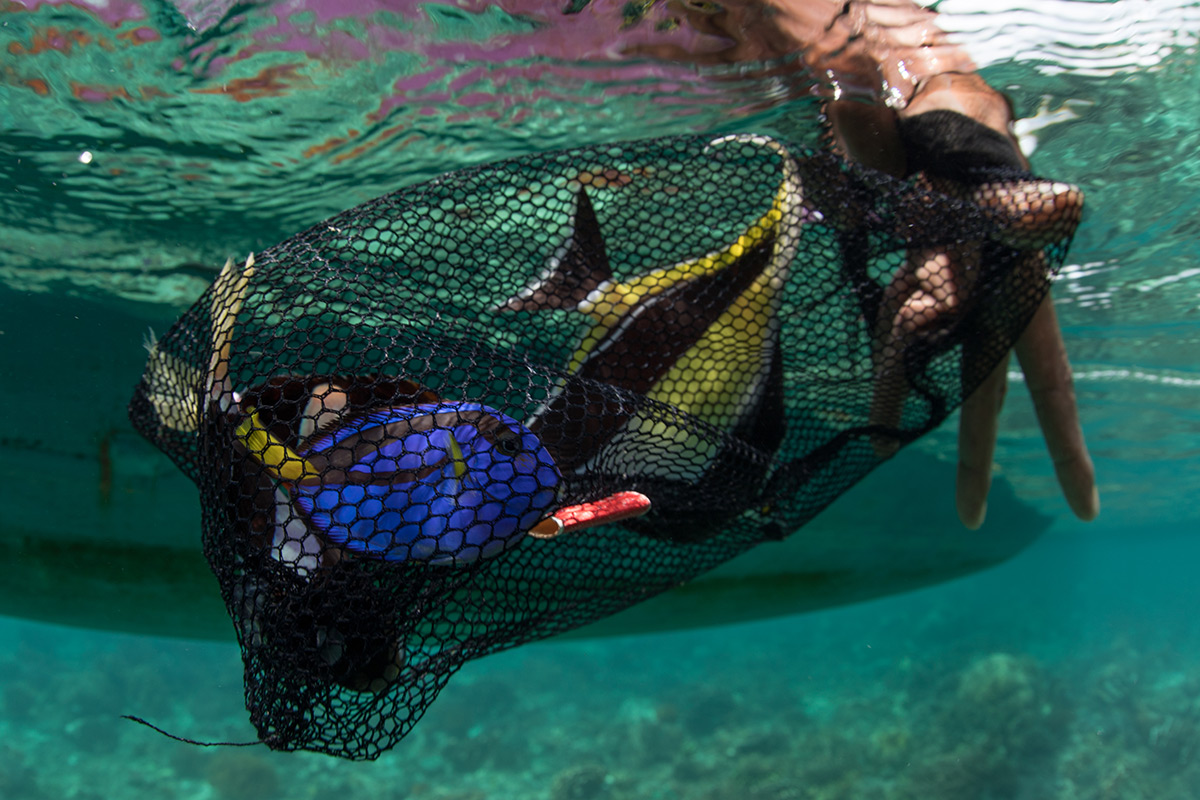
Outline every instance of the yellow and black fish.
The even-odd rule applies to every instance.
[[[659,517],[673,507],[711,518],[713,505],[746,507],[760,486],[731,486],[725,473],[754,475],[750,480],[760,482],[784,433],[778,314],[805,211],[797,161],[776,142],[766,137],[736,136],[715,141],[712,146],[736,143],[774,149],[782,157],[782,177],[769,208],[728,246],[700,257],[659,268],[626,282],[613,278],[599,221],[586,190],[578,191],[571,235],[551,260],[544,275],[499,306],[502,311],[574,310],[587,315],[593,323],[569,360],[569,377],[528,423],[551,451],[563,472],[591,470],[634,476],[635,487],[650,494]],[[676,410],[633,401],[628,394],[604,391],[605,384],[640,395]],[[744,469],[723,471],[722,464],[734,457]],[[746,460],[760,460],[761,470],[744,470]],[[704,497],[710,490],[722,496]]]

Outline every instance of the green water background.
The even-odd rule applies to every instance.
[[[1194,573],[1200,473],[1199,351],[1200,123],[1196,51],[1181,47],[1152,69],[1096,75],[1050,69],[1054,59],[1030,57],[986,67],[988,81],[1009,91],[1020,117],[1071,101],[1078,118],[1039,132],[1035,169],[1084,187],[1089,208],[1056,293],[1105,504],[1101,522],[1087,527],[1067,520],[1028,402],[1014,385],[996,461],[1023,498],[1058,520],[1040,544],[1002,568],[942,588],[788,620],[682,634],[529,647],[468,666],[410,739],[375,765],[350,765],[315,756],[188,748],[116,717],[133,712],[195,739],[249,739],[235,647],[92,633],[16,621],[0,623],[1,797],[12,797],[547,797],[1193,797],[1200,793],[1200,680]],[[258,249],[360,201],[457,167],[541,149],[683,131],[766,130],[814,140],[813,105],[799,87],[749,81],[728,85],[686,69],[623,74],[607,62],[574,68],[568,81],[531,56],[502,81],[481,66],[531,27],[526,18],[429,4],[411,19],[377,14],[367,23],[293,14],[287,34],[278,19],[252,6],[199,33],[167,5],[114,24],[72,6],[6,7],[1,21],[0,275],[5,301],[54,305],[56,296],[134,314],[160,329],[199,294],[225,257]],[[61,399],[40,397],[24,376],[10,373],[6,438],[38,430]],[[483,50],[443,56],[430,79],[425,60],[376,31],[379,26],[435,42],[484,42]],[[954,450],[952,425],[915,445],[942,458]],[[36,348],[0,320],[0,349]],[[342,41],[346,49],[308,53],[305,37]],[[950,503],[949,487],[936,486],[924,501]]]

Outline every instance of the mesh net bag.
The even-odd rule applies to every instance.
[[[209,291],[150,349],[148,366],[130,407],[134,424],[198,484],[204,546],[244,654],[246,705],[262,740],[275,749],[312,749],[351,758],[373,758],[402,739],[464,661],[589,623],[682,583],[760,542],[787,537],[899,447],[937,426],[1004,356],[1043,296],[1077,222],[1058,185],[995,169],[953,193],[940,193],[922,176],[898,182],[765,136],[670,138],[536,155],[454,173],[363,204],[224,270]]]

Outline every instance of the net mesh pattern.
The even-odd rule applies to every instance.
[[[454,173],[365,203],[236,264],[157,342],[131,405],[131,419],[200,487],[203,545],[242,646],[247,707],[261,738],[273,748],[315,750],[352,758],[375,758],[405,735],[464,661],[592,622],[684,582],[760,542],[790,535],[898,448],[938,425],[998,364],[1041,301],[1078,219],[1059,187],[1018,173],[990,173],[947,194],[919,175],[902,183],[764,136],[670,138],[536,155]],[[555,524],[566,512],[630,492],[650,500],[642,515],[592,527]]]

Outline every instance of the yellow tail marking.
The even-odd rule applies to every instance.
[[[235,431],[235,436],[255,458],[259,460],[275,477],[290,483],[299,483],[305,480],[319,479],[321,474],[311,463],[274,437],[262,424],[255,410],[251,408],[247,417],[241,421]]]

